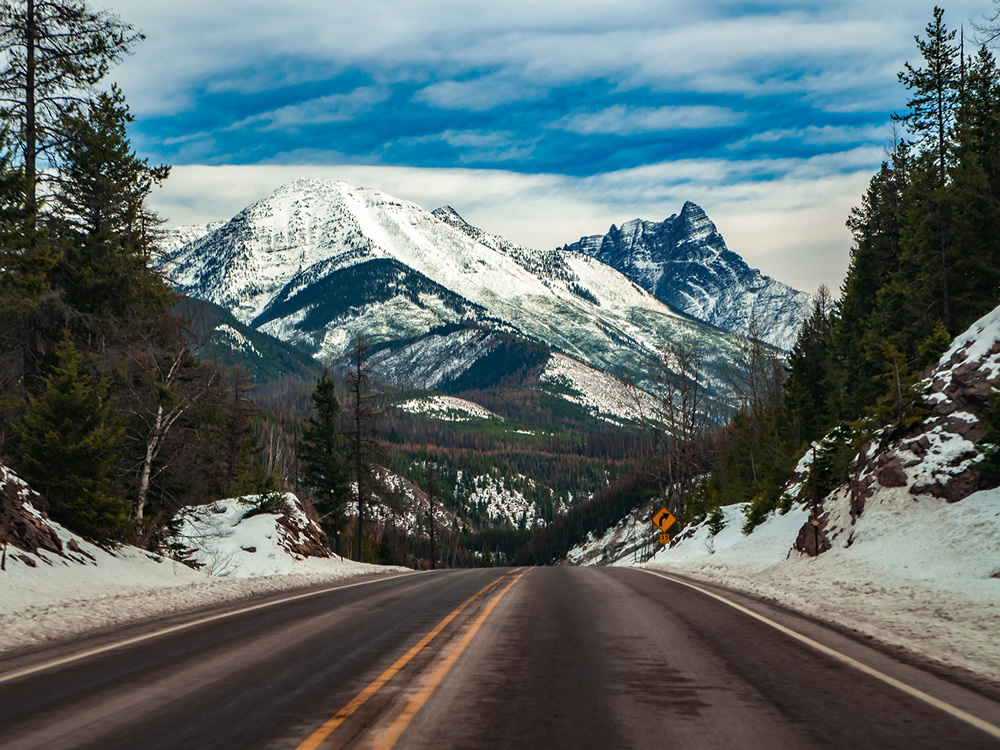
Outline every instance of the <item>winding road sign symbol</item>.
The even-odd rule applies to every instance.
[[[665,508],[661,508],[659,512],[652,518],[652,523],[659,528],[661,532],[665,532],[677,521],[676,517]]]

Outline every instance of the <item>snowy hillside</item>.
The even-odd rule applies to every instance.
[[[785,515],[774,513],[747,537],[741,533],[745,518],[739,506],[724,508],[724,529],[713,536],[707,522],[685,530],[670,547],[658,553],[650,565],[726,584],[781,601],[801,611],[860,630],[877,639],[980,674],[1000,685],[1000,651],[996,647],[996,623],[1000,621],[1000,489],[984,489],[976,468],[990,396],[1000,384],[1000,311],[998,307],[957,337],[924,384],[929,414],[923,421],[906,430],[884,431],[862,447],[852,466],[850,480],[827,496],[815,517],[799,502]],[[784,494],[794,499],[802,474],[811,461],[804,457]]]
[[[208,234],[171,253],[164,266],[181,291],[229,308],[239,320],[293,343],[325,361],[343,356],[354,334],[360,332],[390,361],[396,345],[424,353],[424,338],[463,326],[478,325],[513,333],[570,355],[598,369],[646,378],[654,366],[652,352],[663,341],[689,336],[701,342],[708,353],[708,368],[720,369],[730,358],[734,341],[724,333],[677,315],[667,306],[606,265],[576,253],[525,249],[472,228],[450,210],[443,219],[412,204],[370,189],[355,188],[341,182],[301,180],[281,188]]]
[[[929,497],[917,503],[904,491],[881,492],[876,503],[853,524],[852,545],[841,544],[817,557],[809,557],[791,548],[809,513],[801,506],[785,515],[775,514],[745,537],[740,530],[745,519],[740,506],[724,507],[725,528],[713,538],[706,523],[689,530],[675,545],[658,553],[648,566],[730,586],[783,603],[787,606],[947,664],[970,670],[1000,683],[1000,652],[996,647],[996,625],[1000,617],[1000,490],[981,491],[956,504]]]
[[[325,535],[316,522],[308,518],[298,499],[290,493],[275,496],[271,503],[274,507],[265,506],[263,512],[261,504],[272,499],[264,496],[225,499],[208,505],[184,508],[178,515],[180,525],[174,541],[191,550],[190,559],[209,575],[242,578],[300,572],[305,572],[303,566],[309,559],[320,560],[332,557]]]
[[[475,419],[495,420],[503,421],[502,417],[473,402],[453,397],[436,395],[423,398],[410,399],[398,405],[398,408],[411,413],[420,414],[427,414],[437,419],[445,421],[469,421]]]
[[[562,396],[566,400],[584,407],[600,419],[614,423],[629,421],[639,424],[662,421],[662,404],[654,397],[645,391],[629,385],[607,373],[595,370],[565,355],[555,354],[548,360],[539,379],[541,387]]]
[[[0,466],[0,493],[12,487],[15,500],[9,543],[0,549],[5,554],[4,569],[0,571],[0,653],[64,639],[75,635],[228,601],[370,573],[400,572],[400,569],[363,564],[330,556],[327,549],[322,557],[309,556],[307,522],[294,496],[287,496],[287,513],[247,515],[252,505],[229,499],[216,506],[221,512],[207,511],[213,519],[206,525],[185,524],[185,541],[192,551],[191,557],[206,564],[199,570],[170,558],[126,545],[112,550],[94,545],[46,517],[36,506],[45,503],[8,468]]]
[[[203,237],[207,234],[223,226],[225,222],[217,221],[204,224],[181,225],[176,227],[171,227],[160,230],[160,236],[156,246],[160,252],[169,255],[174,253],[182,247]]]
[[[749,267],[739,255],[729,250],[720,233],[702,209],[688,201],[680,212],[658,223],[636,219],[624,223],[620,228],[613,225],[607,234],[583,237],[565,248],[597,259],[618,270],[676,310],[726,330],[748,335],[753,320],[765,341],[785,350],[791,350],[802,322],[811,312],[812,298]]]

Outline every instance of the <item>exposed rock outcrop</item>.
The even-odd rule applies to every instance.
[[[702,208],[687,201],[679,212],[658,223],[634,218],[619,227],[612,225],[607,234],[583,237],[564,248],[594,257],[616,269],[674,309],[728,331],[747,336],[752,323],[764,341],[789,351],[793,347],[801,323],[811,313],[813,301],[810,295],[794,289],[751,268],[739,255],[728,249],[722,236]]]
[[[924,381],[925,400],[929,413],[923,421],[905,430],[885,430],[862,446],[851,467],[851,476],[843,492],[848,499],[852,523],[864,512],[866,504],[881,488],[903,488],[912,497],[930,496],[954,503],[985,487],[976,466],[980,454],[976,446],[984,437],[986,420],[990,414],[990,397],[1000,382],[1000,307],[982,318],[955,340]],[[795,549],[817,555],[825,549],[809,541],[818,531],[808,523],[800,532]],[[820,516],[822,530],[826,524]]]
[[[30,489],[27,484],[6,467],[0,465],[0,546],[6,544],[28,553],[35,554],[39,549],[63,555],[63,546],[58,535],[48,523],[45,514],[39,509],[47,507],[44,500],[38,493]]]

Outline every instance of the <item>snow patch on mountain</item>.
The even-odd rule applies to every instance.
[[[468,506],[476,508],[487,515],[493,525],[507,524],[516,528],[523,524],[528,528],[545,525],[545,520],[537,516],[535,504],[526,498],[522,490],[515,488],[517,484],[524,490],[535,490],[539,487],[531,478],[522,475],[512,478],[507,478],[490,475],[482,475],[467,477],[459,470],[453,494]],[[562,512],[566,509],[559,500],[555,512]]]
[[[384,381],[398,388],[436,390],[465,373],[478,361],[493,352],[500,344],[500,338],[490,331],[469,328],[450,332],[433,332],[401,347],[381,349],[371,355],[370,364]]]
[[[469,421],[473,419],[504,421],[502,417],[476,403],[455,397],[437,395],[421,398],[411,399],[397,406],[404,411],[417,414],[426,414],[442,421]]]
[[[373,344],[416,339],[446,325],[476,323],[511,332],[577,358],[599,369],[647,380],[660,342],[683,336],[699,337],[711,353],[708,368],[730,360],[735,342],[717,330],[685,318],[607,265],[573,252],[526,249],[467,225],[452,209],[433,215],[415,205],[376,191],[331,181],[301,180],[278,189],[271,196],[245,209],[223,226],[171,253],[163,264],[180,291],[227,307],[238,319],[298,345],[326,361],[343,355],[355,333],[363,333]]]
[[[240,332],[228,324],[219,324],[214,330],[214,336],[216,336],[227,346],[231,349],[255,355],[258,358],[262,356],[252,342]]]
[[[595,370],[576,360],[561,354],[552,354],[539,378],[542,387],[571,402],[583,406],[605,421],[614,422],[628,421],[641,423],[659,421],[662,414],[662,405],[653,396],[606,373]]]
[[[222,227],[226,223],[223,221],[217,221],[204,224],[181,225],[174,227],[166,227],[161,230],[156,245],[159,252],[170,255],[182,247],[193,242]]]

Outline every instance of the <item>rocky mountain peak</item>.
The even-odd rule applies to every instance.
[[[583,237],[564,248],[590,256],[611,266],[672,307],[695,318],[744,336],[755,328],[764,332],[764,341],[787,350],[791,348],[801,324],[811,311],[811,297],[769,277],[752,268],[737,254],[729,250],[719,230],[701,207],[688,200],[679,212],[660,222],[633,219],[617,227],[613,224],[607,234]]]

